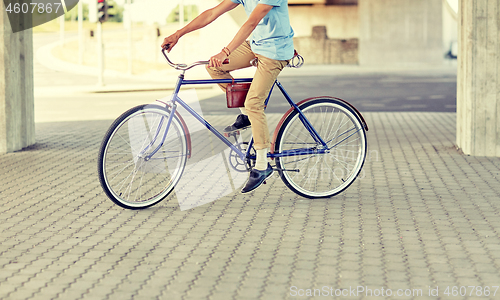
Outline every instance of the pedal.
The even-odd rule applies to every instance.
[[[224,132],[223,134],[226,138],[233,137],[231,136],[235,137],[240,135],[240,131],[238,129],[237,131],[229,132]]]

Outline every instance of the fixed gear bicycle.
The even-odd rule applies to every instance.
[[[186,80],[184,76],[186,71],[198,65],[206,65],[209,61],[199,61],[189,65],[172,63],[163,49],[162,51],[169,65],[181,71],[170,101],[137,106],[126,111],[113,122],[103,138],[98,157],[98,172],[101,185],[105,193],[113,202],[122,207],[132,209],[142,209],[156,204],[164,199],[172,192],[182,176],[187,161],[192,155],[191,138],[189,129],[177,109],[178,105],[182,107],[231,149],[231,166],[239,172],[244,165],[244,171],[250,171],[255,162],[252,137],[244,147],[237,141],[232,143],[178,96],[181,86],[185,85],[250,82],[253,78],[228,79]],[[275,167],[286,186],[299,195],[309,198],[318,198],[331,197],[340,193],[350,186],[361,172],[366,156],[367,148],[366,133],[368,127],[362,116],[354,107],[344,100],[327,96],[310,98],[294,103],[280,82],[276,80],[266,101],[266,105],[275,86],[279,89],[291,107],[283,116],[275,129],[269,157],[276,161]]]

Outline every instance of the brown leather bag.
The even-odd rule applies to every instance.
[[[250,87],[251,83],[234,83],[234,81],[228,85],[226,89],[227,107],[230,108],[245,107],[244,103]]]

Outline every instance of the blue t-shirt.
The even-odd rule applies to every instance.
[[[292,58],[294,54],[293,38],[294,33],[289,21],[288,8],[288,0],[230,0],[234,3],[243,4],[248,17],[259,3],[274,6],[263,19],[262,19],[252,33],[250,41],[251,47],[253,52],[275,60],[287,60]]]

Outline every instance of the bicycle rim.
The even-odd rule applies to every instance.
[[[104,138],[100,150],[98,166],[101,185],[109,198],[122,207],[133,209],[145,208],[155,204],[164,199],[173,189],[179,180],[185,167],[187,152],[186,138],[183,129],[176,117],[174,117],[167,134],[164,138],[170,112],[158,105],[145,105],[133,108],[122,115],[113,123]],[[151,153],[157,149],[159,150],[150,158]]]
[[[300,109],[325,142],[330,150],[326,154],[301,155],[277,158],[277,166],[281,170],[280,175],[285,184],[292,190],[298,194],[308,198],[331,197],[345,190],[358,176],[363,166],[366,155],[366,137],[363,125],[353,110],[337,100],[324,98],[311,100],[300,105]],[[293,112],[285,120],[279,130],[276,142],[276,152],[294,149],[322,149],[321,145],[316,143],[300,119],[298,112]]]

